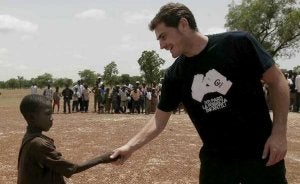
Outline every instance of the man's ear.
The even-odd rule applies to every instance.
[[[187,19],[182,17],[179,21],[178,28],[181,32],[183,32],[187,31],[190,27],[189,28],[189,23]]]

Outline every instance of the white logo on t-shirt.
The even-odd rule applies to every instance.
[[[202,102],[203,97],[207,94],[210,93],[217,92],[223,95],[225,95],[231,87],[232,83],[231,81],[226,79],[224,76],[214,69],[208,71],[205,76],[201,74],[199,74],[195,75],[193,81],[191,89],[192,91],[192,98],[200,102]]]

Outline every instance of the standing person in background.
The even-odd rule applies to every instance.
[[[100,75],[97,79],[97,82],[100,88],[101,85],[103,85],[102,77]]]
[[[59,88],[57,85],[55,92],[53,94],[53,113],[56,105],[57,107],[57,113],[59,113],[60,107],[60,99],[62,96],[63,95],[59,92]]]
[[[141,112],[143,115],[145,110],[146,96],[146,84],[144,83],[143,82],[141,86],[139,86],[139,91],[140,89],[141,94],[139,102],[141,111]]]
[[[117,85],[114,87],[113,87],[111,95],[112,110],[114,113],[118,113],[116,114],[120,113],[120,101],[121,103],[119,92],[119,86]]]
[[[157,106],[158,101],[158,97],[156,88],[152,88],[151,91],[151,111],[150,109],[151,113],[155,113]]]
[[[84,88],[83,83],[82,85],[82,80],[78,80],[77,83],[73,88],[73,93],[74,91],[74,89],[77,88],[78,90],[78,95],[79,93],[78,98],[78,109],[82,112],[84,111],[83,106],[83,99],[82,92]]]
[[[98,101],[100,94],[100,90],[99,81],[97,80],[93,88],[92,87],[92,92],[94,95],[94,112],[97,112],[97,108],[99,111],[99,99]]]
[[[132,100],[132,104],[131,113],[134,113],[136,108],[138,114],[140,114],[140,101],[141,93],[139,89],[138,90],[138,85],[136,85],[135,87],[134,85],[132,92],[131,90],[130,96]]]
[[[121,102],[120,105],[120,110],[123,112],[121,113],[126,113],[127,107],[127,92],[126,87],[127,89],[126,85],[123,85],[119,93]]]
[[[178,3],[168,3],[161,8],[149,25],[150,30],[154,30],[161,49],[167,49],[176,60],[167,70],[165,74],[161,92],[161,97],[155,114],[141,130],[124,145],[114,150],[113,158],[121,156],[117,163],[122,164],[137,150],[159,135],[165,128],[172,112],[182,102],[203,142],[200,152],[200,158],[201,162],[199,184],[236,184],[240,183],[263,184],[286,184],[286,172],[284,160],[287,150],[287,119],[289,100],[289,89],[284,76],[271,57],[256,40],[253,36],[245,32],[229,32],[212,35],[204,35],[198,31],[195,19],[192,13],[185,5]],[[268,107],[265,100],[261,80],[268,84],[273,112],[273,120],[271,119]]]
[[[104,84],[102,83],[99,88],[98,91],[99,95],[98,100],[98,113],[104,113],[104,107],[105,105],[104,106],[105,101],[104,103],[105,99],[106,91]]]
[[[295,79],[297,74],[291,70],[288,73],[289,77],[291,81],[290,83],[292,83],[292,85],[290,85],[290,111],[294,111],[293,110],[295,106],[296,93],[295,84]]]
[[[295,96],[296,94],[295,101],[295,105],[293,109],[294,112],[299,112],[300,110],[300,72],[298,72],[296,77],[295,80]]]
[[[53,91],[51,87],[50,88],[50,84],[49,83],[45,89],[44,88],[43,95],[48,98],[51,102],[52,104],[53,95]]]
[[[72,98],[73,94],[73,89],[72,91],[66,83],[65,88],[64,90],[63,88],[62,94],[64,102],[63,107],[63,111],[65,114],[67,109],[66,109],[68,106],[68,113],[71,113],[71,109],[70,102]]]
[[[290,73],[285,73],[285,76],[287,80],[289,88],[290,94],[290,99],[289,110],[291,111],[293,110],[294,100],[295,99],[294,94],[295,90],[295,86],[294,82],[296,81],[293,81],[292,76],[292,74]]]
[[[31,94],[37,94],[37,92],[38,94],[37,87],[36,83],[33,83],[32,87],[31,85]]]
[[[111,113],[111,101],[110,92],[110,88],[106,88],[105,90],[104,99],[104,103],[103,101],[104,105],[104,109],[105,113]]]
[[[91,92],[90,89],[89,90],[87,83],[86,85],[85,83],[84,88],[82,92],[83,104],[83,111],[81,111],[81,112],[85,111],[83,112],[88,112],[89,104],[89,96]]]
[[[147,87],[146,92],[145,104],[146,104],[145,110],[145,114],[147,114],[147,115],[151,113],[151,106],[152,96],[151,87]]]
[[[79,111],[78,106],[78,99],[80,95],[78,91],[78,89],[79,88],[75,87],[73,92],[72,99],[72,112],[78,112]]]

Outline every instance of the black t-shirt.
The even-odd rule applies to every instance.
[[[209,36],[208,46],[199,54],[193,57],[180,56],[166,72],[162,88],[161,97],[158,107],[161,111],[169,112],[177,108],[178,104],[182,101],[203,142],[202,151],[212,156],[231,158],[261,158],[264,145],[271,132],[272,127],[272,123],[264,96],[262,85],[260,80],[264,72],[274,64],[273,59],[250,34],[243,32],[230,32]]]
[[[72,99],[73,91],[69,88],[65,88],[62,92],[62,94],[65,100],[66,99],[71,100]]]

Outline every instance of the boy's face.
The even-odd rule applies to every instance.
[[[33,113],[34,120],[31,124],[42,131],[48,131],[52,126],[53,122],[52,113],[52,109],[50,105],[42,105],[38,111],[34,114]]]

